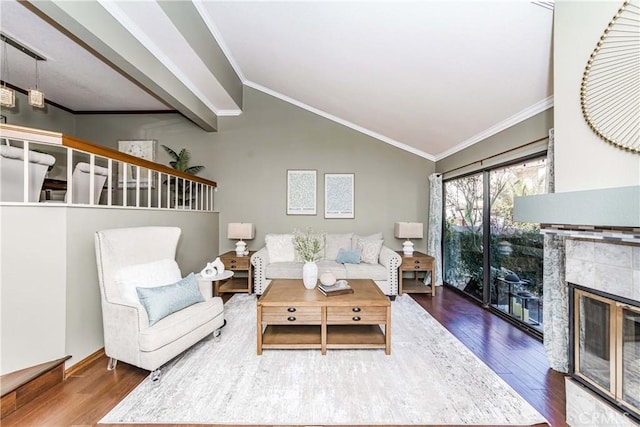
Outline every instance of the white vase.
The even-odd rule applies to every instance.
[[[306,289],[312,289],[316,287],[318,276],[318,268],[316,262],[305,262],[303,266],[303,283]]]

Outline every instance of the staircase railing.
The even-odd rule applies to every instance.
[[[0,143],[20,148],[26,153],[22,160],[22,169],[18,166],[17,178],[15,172],[15,158],[10,160],[3,156],[0,165],[0,199],[2,203],[36,204],[45,202],[51,204],[158,209],[182,209],[200,211],[213,211],[216,182],[182,172],[157,163],[60,133],[4,124],[0,124]],[[28,161],[36,157],[35,152],[55,156],[55,164],[48,167],[58,172],[44,179],[35,174],[36,169],[44,166]],[[9,198],[9,193],[15,193],[15,186],[22,186],[22,197]],[[30,190],[39,178],[43,185],[35,187],[43,194],[31,194],[36,190]]]

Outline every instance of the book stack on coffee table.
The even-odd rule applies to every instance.
[[[353,290],[346,280],[339,280],[334,285],[328,286],[322,284],[318,285],[318,289],[323,295],[327,296],[331,296],[349,294],[354,292]]]

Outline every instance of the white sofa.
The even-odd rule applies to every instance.
[[[324,246],[317,263],[319,275],[330,270],[339,279],[372,279],[387,296],[394,296],[398,294],[398,268],[402,261],[401,256],[382,243],[375,263],[362,262],[358,263],[339,263],[335,260],[340,249],[352,250],[357,249],[360,240],[374,241],[382,242],[382,234],[378,233],[367,236],[359,236],[353,233],[344,233],[340,234],[326,234],[322,235]],[[256,294],[263,294],[272,279],[302,279],[302,269],[303,263],[296,254],[293,247],[292,234],[267,234],[265,238],[265,246],[252,255],[251,262],[254,268],[254,288]]]

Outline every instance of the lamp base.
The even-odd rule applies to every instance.
[[[403,244],[403,252],[405,256],[413,256],[414,251],[414,247],[413,243],[409,240],[407,239]]]
[[[239,256],[244,256],[246,252],[246,244],[244,241],[240,240],[240,241],[236,243],[236,255]]]

